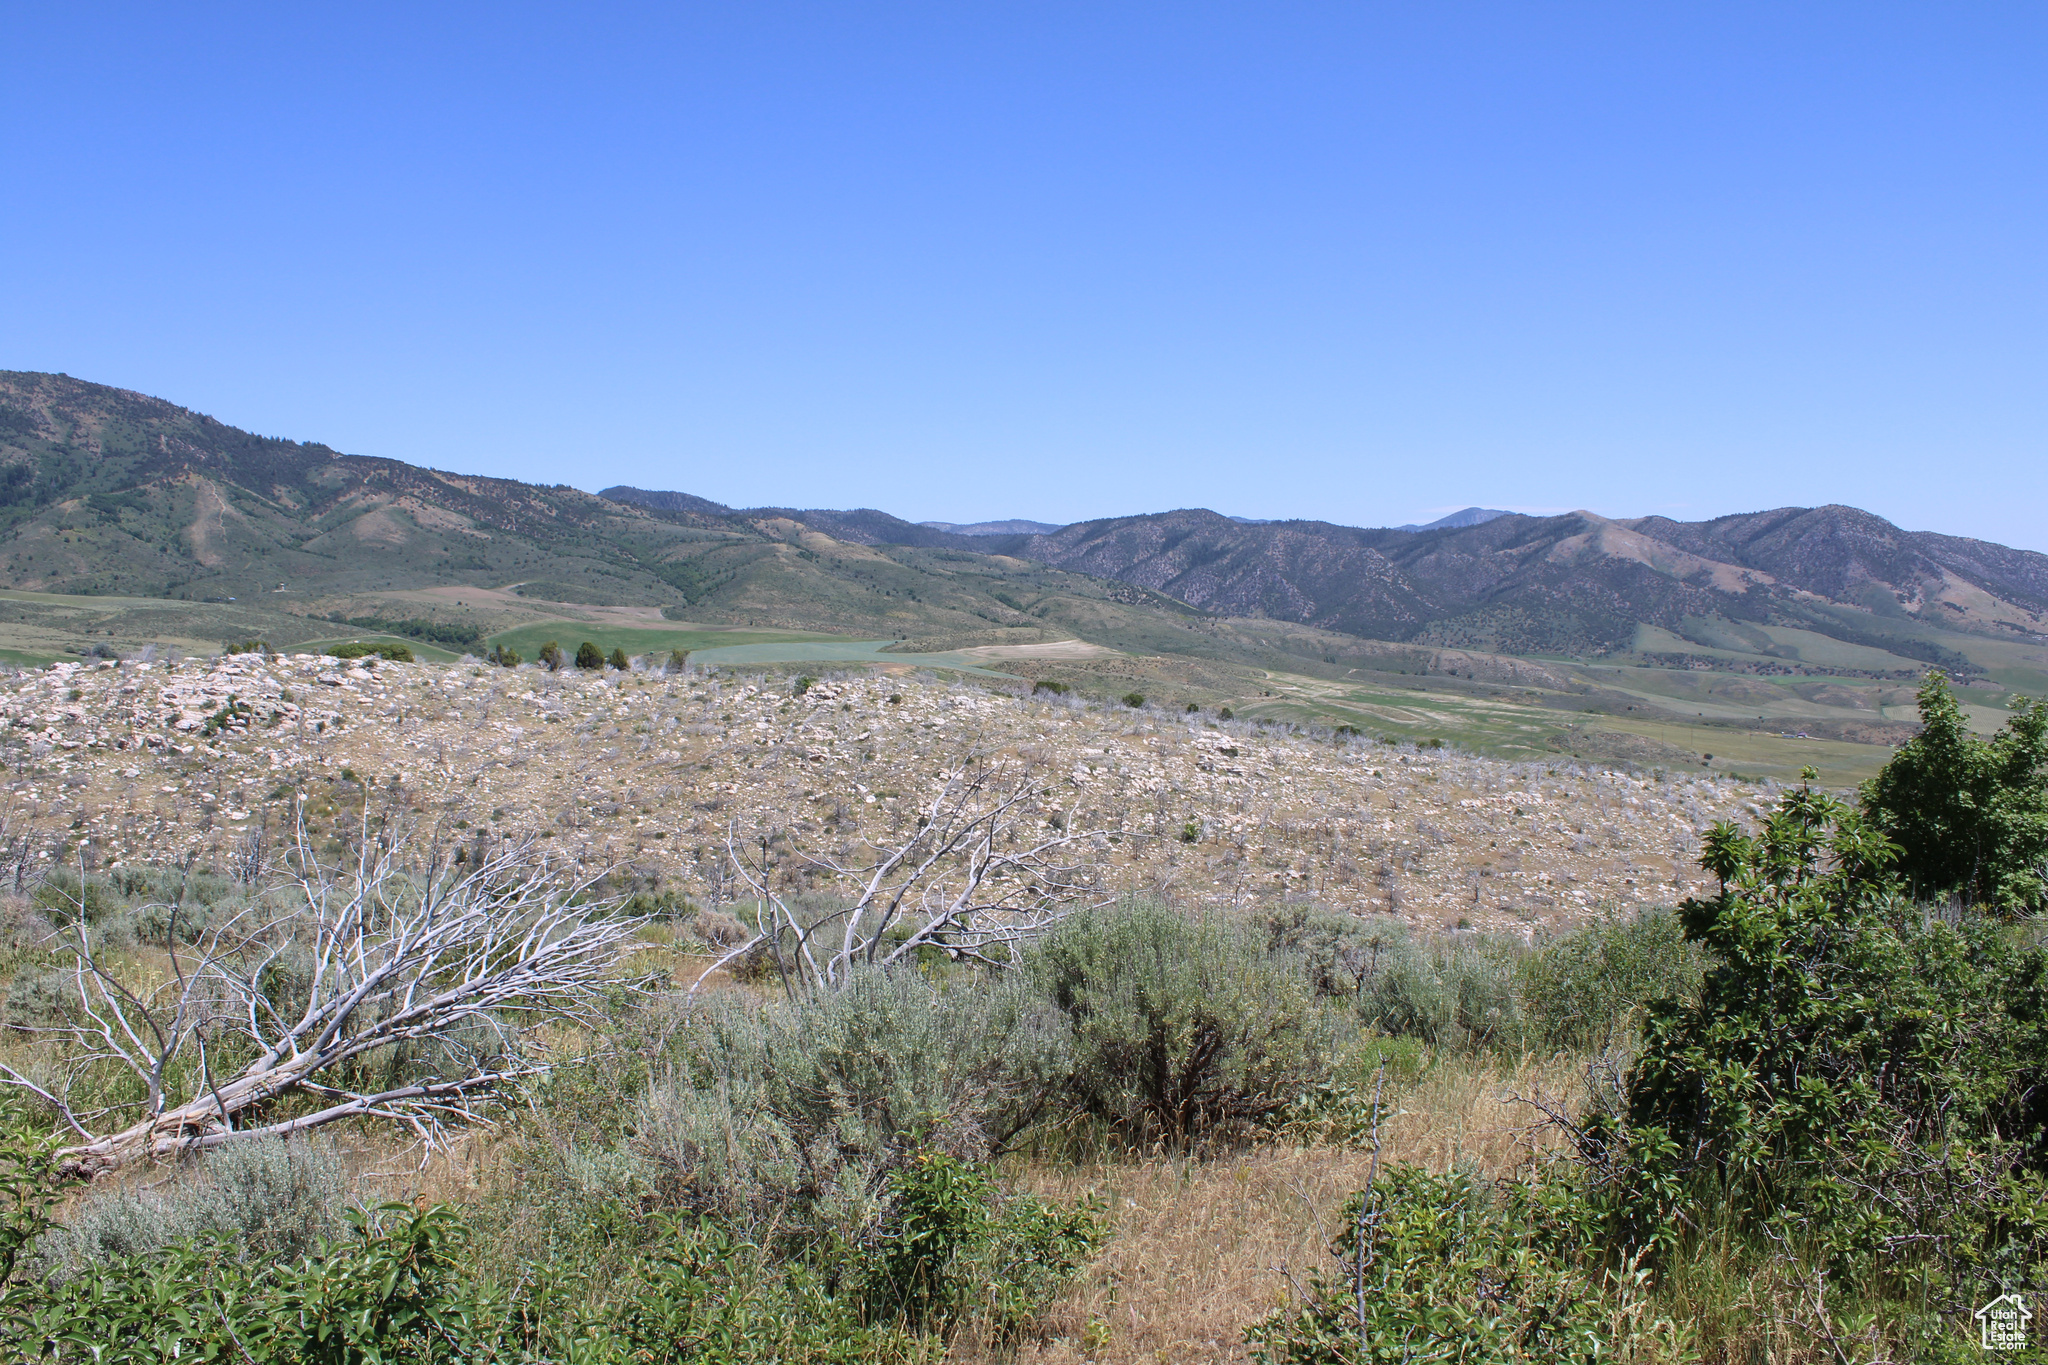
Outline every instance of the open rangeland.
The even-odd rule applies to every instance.
[[[731,894],[726,842],[771,836],[818,855],[899,839],[956,766],[973,754],[1042,775],[1041,819],[1101,832],[1094,854],[1115,884],[1200,906],[1241,907],[1299,894],[1357,914],[1393,915],[1426,928],[1501,931],[1528,939],[1645,905],[1668,905],[1705,883],[1696,861],[1701,831],[1716,819],[1755,814],[1772,788],[1699,772],[1635,770],[1568,758],[1516,763],[1292,725],[1221,719],[1212,712],[1075,702],[1005,681],[850,675],[812,684],[798,696],[790,677],[391,663],[251,654],[160,664],[65,665],[19,674],[0,694],[0,713],[19,755],[8,785],[7,838],[23,866],[228,863],[260,847],[276,853],[302,823],[317,845],[350,839],[368,817],[416,822],[449,845],[528,840],[585,868],[626,868],[710,905]],[[814,885],[814,869],[797,855],[782,864],[794,884]]]

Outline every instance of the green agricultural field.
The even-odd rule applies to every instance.
[[[1572,718],[1547,711],[1526,696],[1495,689],[1493,694],[1450,690],[1419,678],[1414,683],[1333,681],[1274,671],[1265,675],[1260,692],[1231,705],[1242,717],[1333,726],[1349,724],[1371,735],[1411,741],[1437,739],[1477,752],[1513,759],[1551,758],[1559,752],[1551,742],[1568,730]]]
[[[225,642],[260,638],[283,650],[300,647],[307,641],[332,635],[335,626],[256,603],[205,603],[160,598],[46,594],[0,589],[0,659],[29,666],[72,657],[99,645],[127,655],[150,645],[196,654],[214,653]]]
[[[1638,626],[1632,646],[1637,653],[1678,654],[1734,661],[1795,663],[1817,668],[1886,672],[1909,671],[1926,667],[1923,662],[1883,649],[1846,642],[1818,632],[1799,628],[1716,620],[1687,622],[1690,634],[1685,637],[1662,627],[1648,624]]]
[[[1782,782],[1794,780],[1806,766],[1818,770],[1823,786],[1851,787],[1875,775],[1894,752],[1888,746],[1799,737],[1797,730],[1777,731],[1696,726],[1645,719],[1603,717],[1589,730],[1636,736],[1676,753],[1683,753],[1691,766],[1748,778],[1772,778]],[[1711,763],[1700,761],[1708,753],[1713,755]]]
[[[812,642],[857,644],[842,637],[813,632],[749,628],[727,628],[681,625],[674,628],[624,626],[592,621],[558,620],[528,624],[490,635],[485,646],[511,647],[529,661],[535,659],[543,642],[554,640],[572,655],[582,641],[592,642],[607,654],[616,647],[633,656],[678,650],[689,652],[710,648]]]
[[[916,652],[892,650],[892,640],[872,640],[738,645],[698,651],[692,660],[709,667],[740,667],[759,664],[877,665],[889,668],[917,668],[952,671],[991,677],[1010,676],[988,665],[988,659],[963,651]]]
[[[553,639],[570,655],[586,639],[608,655],[615,647],[633,656],[683,650],[701,667],[743,667],[753,665],[857,665],[946,670],[988,676],[1005,676],[984,659],[961,651],[897,652],[891,639],[857,639],[806,632],[681,626],[673,629],[625,627],[566,620],[526,625],[490,636],[487,644],[514,648],[528,662],[537,658],[542,643]]]
[[[1797,735],[1817,718],[1858,714],[1811,705],[1787,691],[1785,705],[1803,707],[1808,719],[1792,715],[1764,727],[1706,723],[1711,718],[1688,720],[1668,709],[1674,702],[1643,689],[1644,704],[1631,714],[1621,688],[1602,693],[1594,705],[1581,695],[1524,688],[1452,686],[1443,678],[1336,681],[1274,671],[1261,676],[1259,689],[1231,703],[1238,716],[1328,726],[1351,724],[1367,734],[1409,741],[1439,739],[1467,750],[1507,759],[1550,760],[1575,757],[1588,762],[1734,773],[1753,778],[1795,779],[1803,767],[1814,766],[1827,786],[1849,787],[1875,774],[1893,751],[1886,745]],[[1651,670],[1615,669],[1616,682]]]

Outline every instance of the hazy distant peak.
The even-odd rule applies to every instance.
[[[1406,532],[1416,532],[1460,528],[1478,525],[1512,513],[1505,510],[1471,506],[1427,524],[1407,524],[1389,529]]]
[[[964,524],[939,521],[926,521],[917,523],[926,528],[958,535],[978,536],[1027,535],[1043,535],[1061,529],[1059,525],[1020,519],[1005,519]]]

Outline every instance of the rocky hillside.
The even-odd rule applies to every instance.
[[[1644,777],[1566,758],[1520,764],[1293,727],[1034,696],[1019,684],[959,685],[872,676],[825,680],[795,695],[788,679],[397,664],[247,654],[178,663],[62,664],[0,681],[0,729],[10,761],[0,878],[51,865],[195,861],[231,871],[270,856],[302,819],[315,846],[361,834],[364,821],[411,821],[454,846],[527,839],[592,871],[613,868],[711,906],[733,891],[723,861],[726,838],[768,839],[791,890],[827,891],[805,853],[858,861],[861,848],[904,840],[950,771],[971,753],[1039,775],[1045,785],[1033,817],[1102,832],[1089,856],[1111,887],[1165,891],[1190,904],[1246,906],[1294,895],[1446,930],[1464,925],[1526,935],[1701,888],[1697,837],[1714,819],[1754,815],[1769,790],[1708,773]]]

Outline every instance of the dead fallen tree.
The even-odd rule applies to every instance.
[[[542,1017],[587,1019],[602,987],[617,981],[621,946],[638,926],[607,899],[585,900],[592,883],[550,864],[529,846],[508,848],[470,865],[406,866],[402,849],[367,839],[354,865],[333,871],[302,855],[302,877],[181,942],[175,906],[163,939],[169,963],[151,979],[113,959],[81,913],[59,933],[75,998],[69,1021],[35,1030],[63,1049],[53,1074],[33,1076],[0,1064],[0,1080],[40,1097],[79,1141],[56,1154],[60,1172],[86,1180],[122,1166],[260,1135],[284,1135],[359,1116],[380,1116],[406,1124],[429,1146],[441,1140],[449,1124],[476,1120],[482,1099],[541,1066],[526,1038]],[[431,1049],[437,1064],[400,1080],[378,1065],[406,1046]],[[106,1092],[110,1075],[125,1072],[142,1090],[140,1102],[77,1103],[77,1095]]]
[[[990,760],[972,753],[948,774],[923,809],[915,832],[893,846],[867,845],[864,857],[802,856],[807,867],[831,875],[847,892],[844,906],[818,914],[799,914],[774,886],[765,846],[758,853],[736,828],[728,832],[727,855],[737,879],[751,891],[758,907],[754,936],[731,948],[700,975],[691,992],[732,962],[765,951],[789,994],[837,989],[858,965],[894,965],[929,949],[962,961],[1003,966],[1024,945],[1077,912],[1115,899],[1103,889],[1091,850],[1107,831],[1072,831],[1052,801],[1053,787],[1028,766]]]

